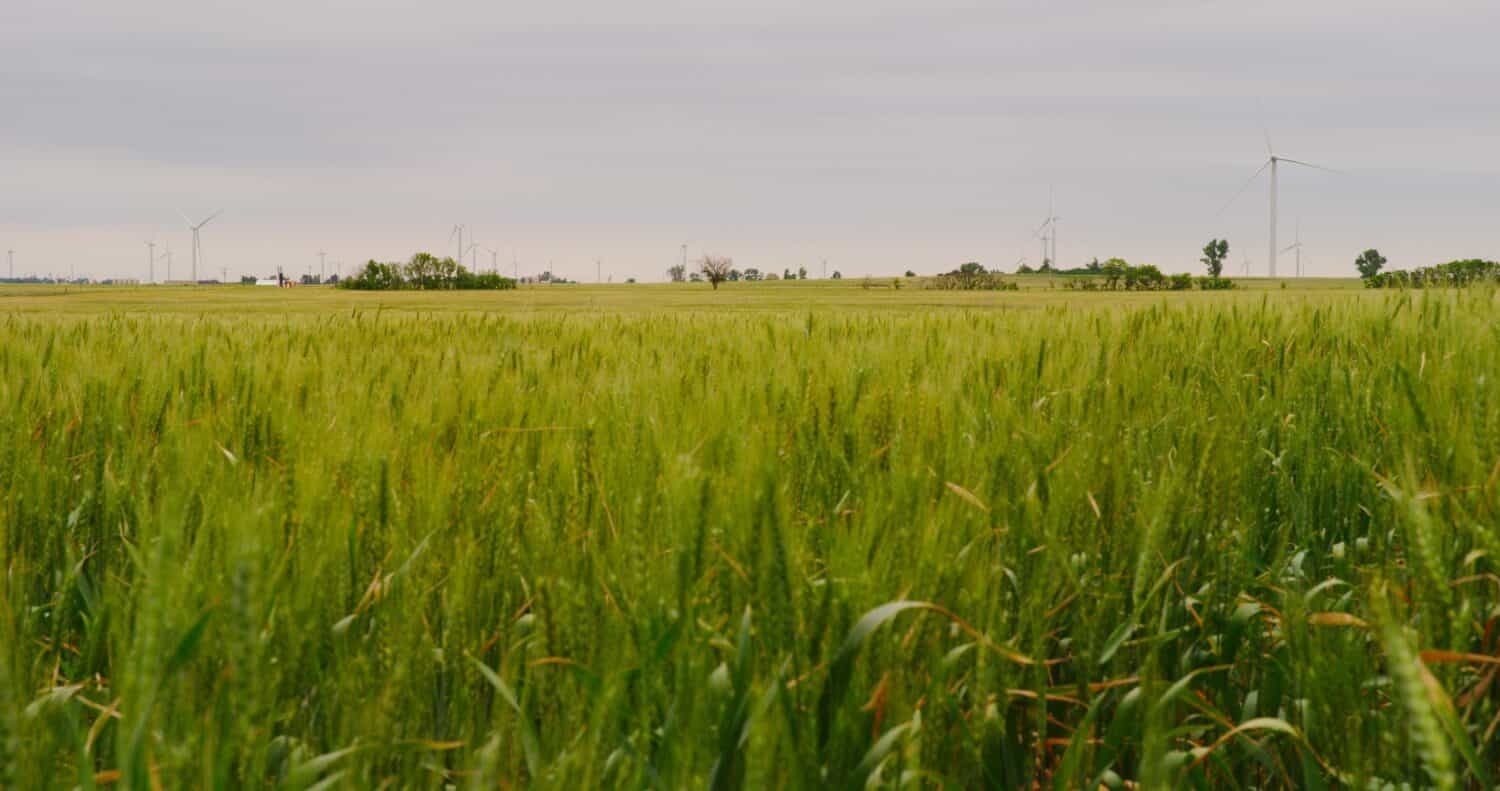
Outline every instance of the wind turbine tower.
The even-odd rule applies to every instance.
[[[326,251],[320,249],[318,253],[320,261],[320,283],[326,282]]]
[[[460,224],[454,226],[453,230],[450,234],[450,240],[457,237],[457,245],[458,253],[457,260],[460,264],[466,252],[463,243],[463,236],[465,227]]]
[[[219,210],[195,225],[183,215],[179,214],[188,224],[192,234],[192,280],[195,284],[198,279],[198,264],[201,254],[200,230],[223,212]]]
[[[1302,275],[1302,266],[1300,258],[1301,250],[1303,246],[1300,240],[1300,219],[1297,224],[1296,235],[1294,243],[1282,249],[1281,252],[1294,251],[1296,255],[1295,272],[1295,276],[1300,278]]]
[[[1058,268],[1056,247],[1057,235],[1057,223],[1060,218],[1055,213],[1055,201],[1049,192],[1049,208],[1048,215],[1038,227],[1035,234],[1040,240],[1043,266],[1049,265],[1053,269]]]
[[[14,250],[7,250],[7,254],[9,275],[9,279],[14,280]]]
[[[154,250],[155,246],[154,240],[147,243],[148,249],[148,284],[154,283],[154,265],[156,258]]]

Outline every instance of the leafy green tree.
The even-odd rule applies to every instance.
[[[686,267],[681,264],[676,264],[668,268],[667,273],[671,282],[684,282],[687,275]]]
[[[1118,258],[1112,258],[1105,261],[1101,268],[1101,272],[1105,279],[1107,288],[1112,290],[1118,287],[1120,281],[1124,278],[1126,270],[1130,268],[1128,264],[1125,260]]]
[[[986,273],[983,267],[979,262],[968,262],[961,265],[958,270],[958,274],[963,275],[978,275]]]
[[[1207,268],[1210,278],[1220,278],[1224,263],[1229,250],[1229,246],[1227,240],[1212,239],[1203,249],[1203,256],[1200,260]]]
[[[1371,279],[1378,275],[1387,262],[1386,258],[1375,249],[1367,249],[1354,261],[1362,279]]]

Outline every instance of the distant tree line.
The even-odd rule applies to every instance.
[[[473,273],[450,257],[439,258],[428,253],[420,252],[404,263],[387,263],[371,260],[355,275],[340,281],[338,287],[356,290],[503,290],[516,288],[516,281],[493,273]]]
[[[1380,266],[1373,266],[1374,261],[1363,256],[1356,262],[1365,264],[1360,267],[1365,286],[1372,288],[1400,288],[1463,287],[1481,283],[1500,283],[1500,262],[1477,259],[1459,260],[1437,265],[1410,270],[1379,271],[1386,261],[1382,256],[1378,258]]]
[[[742,270],[734,267],[732,258],[714,255],[706,255],[697,261],[697,271],[689,271],[687,267],[677,263],[666,270],[670,282],[709,282],[716,290],[720,283],[744,281],[748,282],[809,279],[808,270],[802,266],[795,272],[787,268],[779,275],[773,271],[765,272],[753,267]],[[835,272],[834,280],[842,276]]]
[[[1195,277],[1186,273],[1166,275],[1153,265],[1133,265],[1121,258],[1111,258],[1092,270],[1098,276],[1085,278],[1071,278],[1064,282],[1064,288],[1080,290],[1175,291],[1189,290],[1196,287],[1202,290],[1221,290],[1234,288],[1233,282],[1213,274],[1206,277]],[[1223,246],[1221,255],[1227,253],[1227,245]],[[1210,273],[1215,270],[1210,265]]]

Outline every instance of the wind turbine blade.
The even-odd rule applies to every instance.
[[[1336,174],[1341,174],[1341,171],[1319,165],[1293,159],[1281,157],[1279,161],[1298,165]]]
[[[191,220],[179,209],[175,210],[186,225],[191,226],[192,224]]]
[[[1257,97],[1257,107],[1268,155],[1270,157],[1275,157],[1275,153],[1269,132],[1268,127],[1265,122],[1265,112],[1263,100]]]
[[[1270,165],[1271,161],[1268,159],[1242,186],[1228,202],[1216,213],[1215,218],[1223,215],[1230,207],[1259,177]]]
[[[223,210],[219,210],[214,213],[205,219],[201,222],[196,227],[200,228],[206,225],[219,216],[223,213]]]

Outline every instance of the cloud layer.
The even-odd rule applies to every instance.
[[[450,226],[469,223],[496,260],[592,280],[597,259],[616,277],[659,278],[684,243],[768,270],[830,263],[850,274],[934,271],[970,259],[1009,269],[1040,254],[1031,233],[1056,189],[1063,264],[1116,255],[1181,271],[1196,268],[1197,249],[1211,235],[1231,238],[1233,266],[1266,264],[1266,184],[1260,181],[1225,211],[1222,207],[1265,158],[1264,126],[1282,154],[1341,168],[1343,176],[1288,168],[1282,182],[1282,242],[1289,243],[1300,220],[1309,273],[1346,274],[1357,250],[1377,245],[1399,266],[1464,256],[1497,255],[1493,205],[1500,168],[1500,106],[1491,99],[1500,56],[1487,39],[1500,20],[1494,3],[1456,2],[1429,9],[1397,2],[1113,3],[1092,0],[1022,3],[763,2],[534,4],[262,1],[257,4],[9,0],[0,12],[0,246],[17,249],[17,270],[143,276],[149,239],[186,253],[189,237],[177,213],[227,212],[204,232],[205,270],[235,274],[316,268],[318,248],[344,264],[449,248]]]

